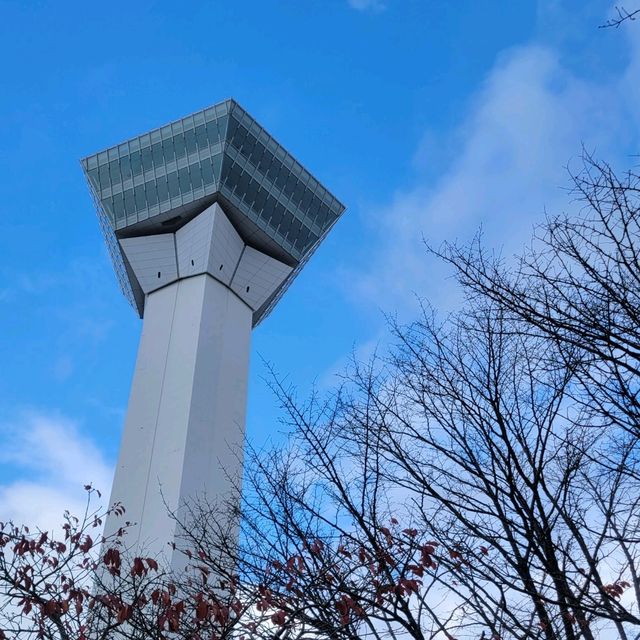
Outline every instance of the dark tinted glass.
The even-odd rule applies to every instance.
[[[148,208],[158,204],[158,196],[156,186],[154,181],[149,181],[145,183],[145,188],[147,204]]]
[[[124,199],[124,193],[119,193],[115,194],[113,199],[114,213],[116,220],[118,221],[122,220],[125,216]]]
[[[204,124],[198,125],[195,129],[195,133],[197,145],[200,151],[206,150],[208,148],[208,144],[206,128]]]
[[[174,143],[175,153],[176,158],[180,158],[185,156],[186,151],[184,139],[181,134],[173,138]]]
[[[203,180],[202,179],[202,173],[199,165],[196,164],[190,167],[191,178],[192,188],[195,189],[202,187]]]
[[[179,188],[178,177],[176,172],[171,172],[173,173],[168,174],[167,178],[168,182],[169,194],[171,198],[177,197],[179,194]]]
[[[164,140],[162,143],[163,151],[163,155],[166,162],[172,162],[175,158],[175,151],[174,147],[173,140]]]
[[[137,211],[143,211],[146,207],[146,201],[145,194],[144,185],[139,185],[134,188],[135,199],[135,203]]]
[[[211,159],[204,159],[201,163],[202,175],[205,185],[212,184],[214,183],[214,176],[213,172]]]
[[[119,162],[118,160],[114,160],[109,163],[109,172],[111,183],[112,185],[119,184],[121,181]]]
[[[137,151],[132,153],[130,157],[131,161],[131,168],[134,176],[139,175],[142,171],[142,166],[141,161],[140,152]]]
[[[141,155],[142,167],[145,172],[151,169],[153,165],[152,162],[151,147],[147,147],[141,150]]]
[[[197,149],[195,130],[191,129],[185,132],[185,141],[187,152],[188,154],[194,153]]]
[[[163,157],[162,144],[159,142],[153,144],[151,148],[153,164],[156,168],[163,166]]]
[[[160,177],[157,182],[157,190],[159,202],[164,202],[169,199],[168,188],[166,177]]]
[[[124,193],[125,210],[127,214],[132,214],[135,210],[135,205],[134,198],[133,189],[127,189]]]
[[[132,174],[130,158],[128,155],[120,159],[120,167],[123,181],[124,180],[131,178]]]
[[[99,179],[101,186],[103,189],[110,186],[109,170],[109,166],[105,164],[100,166],[98,172],[99,170]]]

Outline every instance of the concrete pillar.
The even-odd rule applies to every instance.
[[[110,503],[121,502],[127,511],[122,519],[112,515],[104,525],[107,536],[118,529],[125,520],[135,523],[123,543],[135,552],[152,557],[163,553],[174,569],[183,566],[182,558],[171,552],[169,545],[175,534],[175,525],[166,510],[177,512],[186,501],[204,495],[210,503],[228,497],[233,485],[241,482],[250,340],[253,314],[290,272],[289,267],[245,245],[216,204],[175,233],[122,240],[123,250],[146,295],[142,332]]]

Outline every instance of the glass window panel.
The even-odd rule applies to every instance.
[[[283,205],[273,199],[274,203],[272,209],[273,213],[269,222],[270,225],[275,229],[277,229],[281,223],[285,215],[286,211]],[[270,204],[269,199],[267,201],[267,206]]]
[[[233,190],[238,184],[240,177],[240,170],[237,164],[234,163],[230,169],[227,177],[225,181],[225,185],[226,185],[228,189]]]
[[[144,210],[146,207],[146,201],[145,194],[144,185],[139,185],[134,188],[135,204],[138,211]]]
[[[299,251],[303,251],[307,244],[308,239],[310,234],[311,233],[309,229],[303,226],[294,245]]]
[[[206,134],[210,145],[212,145],[218,142],[220,138],[217,126],[215,121],[211,121],[206,124]]]
[[[125,216],[125,212],[124,195],[123,193],[119,193],[114,195],[113,201],[114,205],[114,213],[116,221],[122,220]]]
[[[134,195],[133,189],[128,189],[124,193],[125,214],[131,214],[135,212],[135,208]]]
[[[191,180],[192,188],[197,189],[201,187],[203,182],[201,168],[200,170],[200,165],[196,164],[190,167]]]
[[[173,198],[178,196],[180,192],[179,189],[178,177],[177,172],[173,172],[167,175],[169,194],[171,198]]]
[[[180,158],[185,156],[186,152],[185,144],[184,139],[182,135],[178,135],[174,138],[174,142],[175,154],[176,158]]]
[[[151,149],[150,147],[146,147],[141,150],[141,157],[142,167],[145,172],[151,169],[153,165],[152,160]]]
[[[301,226],[301,222],[296,218],[292,218],[290,223],[289,228],[286,234],[287,239],[294,245],[296,240],[300,232]]]
[[[293,194],[293,198],[296,203],[300,205],[302,200],[305,188],[303,184],[299,180],[294,189]]]
[[[248,182],[244,199],[248,204],[252,204],[256,198],[258,190],[258,182],[251,178]]]
[[[112,186],[121,182],[119,163],[118,159],[110,162],[108,166],[109,168],[109,173]]]
[[[188,154],[194,153],[197,149],[195,130],[194,129],[190,129],[185,132],[185,139],[186,149]]]
[[[140,153],[141,152],[137,151],[132,153],[130,157],[131,161],[131,168],[134,176],[139,175],[142,171],[142,165],[141,160]]]
[[[159,202],[164,202],[169,199],[168,186],[167,182],[166,177],[160,177],[157,181],[157,190],[158,198]]]
[[[158,202],[158,194],[156,188],[155,181],[150,181],[145,183],[146,201],[148,207],[155,206]]]
[[[175,160],[175,151],[173,141],[173,139],[163,140],[162,144],[164,161],[167,163]]]
[[[228,135],[228,122],[229,118],[227,114],[218,118],[216,122],[217,129],[219,133],[217,137],[221,140],[223,136]]]
[[[211,158],[214,176],[218,180],[221,172],[222,156],[222,155],[216,155]]]
[[[102,189],[106,188],[110,186],[109,173],[109,169],[107,164],[99,166],[99,178],[100,188]]]
[[[190,180],[188,167],[184,167],[179,170],[178,175],[180,191],[182,194],[189,192],[191,187],[190,184]]]
[[[163,152],[161,143],[159,142],[153,144],[151,149],[153,162],[153,165],[157,168],[162,166],[164,162],[163,159]]]
[[[308,187],[304,188],[304,193],[301,200],[300,206],[303,211],[307,212],[312,201],[312,193]]]
[[[129,156],[124,156],[120,161],[120,167],[123,181],[124,180],[131,178],[132,174],[130,158]]]
[[[266,175],[270,182],[275,185],[276,180],[281,167],[280,163],[275,160],[275,158],[272,158],[272,161],[267,168]]]
[[[211,159],[204,159],[201,163],[202,176],[204,181],[205,185],[214,183],[214,175],[212,167],[212,163]]]
[[[196,126],[195,133],[197,145],[199,150],[204,150],[208,148],[208,144],[206,128],[204,124]]]
[[[228,121],[227,132],[227,137],[232,140],[239,125],[238,121],[234,117],[230,117]],[[221,133],[224,131],[224,128],[219,125]]]
[[[325,204],[321,204],[319,211],[315,218],[315,222],[320,228],[324,228],[330,215],[330,210]]]
[[[265,148],[262,156],[258,161],[258,169],[265,175],[269,176],[269,170],[271,165],[274,158],[272,154]]]
[[[266,190],[262,188],[258,188],[254,202],[254,206],[257,211],[262,215],[264,211],[267,198],[268,194]],[[268,211],[266,217],[269,218]]]
[[[236,191],[243,197],[248,188],[250,178],[248,173],[245,171],[243,171],[238,179]]]
[[[248,132],[246,128],[242,125],[238,125],[236,130],[232,137],[231,141],[233,145],[236,149],[240,150],[245,140],[246,136]]]
[[[279,172],[274,181],[275,185],[281,190],[284,190],[287,180],[290,176],[290,174],[284,166],[280,164],[279,168]],[[278,163],[274,162],[272,166],[277,166]]]
[[[95,168],[88,171],[88,175],[91,182],[96,190],[100,190],[99,177],[99,172],[98,168]]]
[[[293,195],[295,186],[297,182],[297,178],[291,173],[289,173],[284,189],[285,193],[290,197]]]
[[[311,199],[311,203],[308,210],[308,216],[317,223],[317,215],[320,207],[322,203],[320,199],[314,194],[313,194]]]
[[[114,218],[113,199],[109,197],[110,198],[104,198],[102,201],[103,205],[107,212],[108,216],[112,219]]]
[[[242,153],[245,157],[250,158],[253,151],[256,145],[257,141],[255,137],[250,133],[248,132],[245,140],[242,146]]]
[[[264,146],[261,143],[257,142],[252,152],[250,157],[252,164],[258,167],[264,155],[266,150]]]
[[[265,220],[269,220],[273,218],[275,208],[277,204],[277,200],[273,196],[267,192],[262,189],[259,195],[261,200],[264,193],[264,203],[261,209],[261,217],[265,219]]]

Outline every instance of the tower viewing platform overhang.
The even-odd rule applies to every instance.
[[[122,291],[139,315],[144,316],[145,294],[189,273],[193,258],[181,266],[177,247],[174,265],[168,255],[170,242],[191,242],[200,231],[191,224],[200,213],[209,212],[209,219],[198,221],[199,226],[215,224],[225,225],[225,217],[249,252],[244,259],[247,264],[231,260],[216,261],[213,254],[221,247],[204,247],[207,255],[198,255],[208,272],[238,292],[249,293],[251,284],[246,280],[247,272],[264,271],[271,280],[266,297],[260,295],[259,282],[254,286],[252,296],[245,296],[253,311],[253,326],[257,325],[270,311],[304,264],[344,211],[344,205],[327,190],[241,107],[230,99],[87,157],[82,161]],[[154,255],[154,277],[144,266],[144,255]],[[273,263],[256,265],[252,252],[273,259]],[[164,272],[155,270],[159,259],[166,267]],[[235,256],[233,248],[226,247],[228,257]]]

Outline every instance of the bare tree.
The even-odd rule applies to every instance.
[[[640,581],[638,576],[640,531],[638,376],[640,289],[638,177],[631,173],[619,180],[609,166],[585,157],[585,171],[573,176],[575,191],[585,207],[578,216],[552,218],[538,232],[530,250],[512,266],[486,253],[479,238],[469,247],[447,245],[437,254],[454,266],[468,298],[462,311],[439,321],[428,307],[420,320],[408,326],[392,325],[398,343],[389,356],[364,365],[356,364],[335,396],[322,404],[317,397],[300,404],[291,388],[274,382],[294,435],[288,448],[269,454],[250,451],[244,496],[241,543],[234,551],[233,571],[227,576],[250,594],[262,594],[256,606],[276,625],[257,637],[308,638],[539,638],[547,640],[609,637],[640,638]],[[185,537],[211,575],[230,570],[217,559],[229,554],[229,541],[213,525],[215,508],[202,503],[192,506],[192,526]]]
[[[614,9],[614,15],[598,28],[619,28],[624,23],[631,21],[635,21],[640,15],[640,9],[630,10],[627,9],[623,6],[616,6]]]

